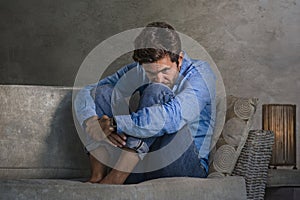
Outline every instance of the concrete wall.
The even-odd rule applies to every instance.
[[[242,96],[254,96],[259,98],[261,104],[272,103],[284,103],[295,104],[299,107],[300,69],[300,25],[300,0],[187,0],[183,1],[165,0],[140,1],[136,0],[104,0],[100,1],[90,0],[81,1],[77,0],[1,0],[0,5],[0,84],[26,84],[49,85],[72,86],[78,69],[85,56],[98,44],[105,39],[124,30],[143,26],[149,22],[157,20],[165,20],[171,23],[179,31],[188,35],[196,40],[206,48],[218,66],[223,78],[227,93]],[[261,107],[259,107],[253,128],[261,128]],[[298,167],[300,162],[300,146],[298,144]],[[299,109],[297,107],[297,115],[299,119],[300,115]],[[297,138],[300,145],[300,135],[298,132]],[[297,131],[299,132],[299,120],[298,120]]]

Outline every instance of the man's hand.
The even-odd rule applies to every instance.
[[[125,135],[123,134],[111,133],[108,137],[108,138],[110,141],[112,143],[117,146],[121,148],[125,146],[126,144],[126,139],[127,139]]]
[[[108,136],[112,133],[116,131],[114,129],[111,125],[111,120],[108,116],[104,115],[99,119],[98,120],[100,125],[102,129],[106,136]]]
[[[91,117],[85,121],[85,125],[86,125],[85,131],[94,139],[98,141],[100,141],[104,139],[106,137],[103,131],[102,130],[100,125],[98,121],[98,116],[95,116]]]
[[[112,126],[112,119],[105,115],[104,115],[99,119],[99,123],[102,129],[109,140],[115,145],[119,147],[123,147],[126,143],[126,136],[124,134],[120,134],[120,135],[116,133],[116,131]]]
[[[110,143],[114,146],[123,147],[126,143],[126,136],[123,134],[117,134],[112,126],[111,120],[108,116],[104,115],[100,119],[96,116],[94,116],[88,119],[85,124],[86,124],[86,132],[94,139],[98,141],[105,140]]]

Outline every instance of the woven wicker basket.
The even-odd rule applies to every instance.
[[[272,131],[260,130],[250,130],[247,140],[242,150],[232,175],[236,175],[243,176],[246,182],[247,195],[247,199],[264,199],[265,190],[267,179],[268,170],[268,166],[270,161],[272,152],[272,148],[274,141],[274,134]]]

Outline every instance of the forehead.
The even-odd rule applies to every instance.
[[[174,64],[171,60],[169,56],[167,56],[153,63],[144,63],[143,66],[145,69],[153,70],[156,70],[166,68],[171,68]]]

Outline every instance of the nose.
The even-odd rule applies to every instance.
[[[163,81],[163,77],[162,73],[160,73],[156,74],[156,75],[153,82],[160,83],[164,82]]]

